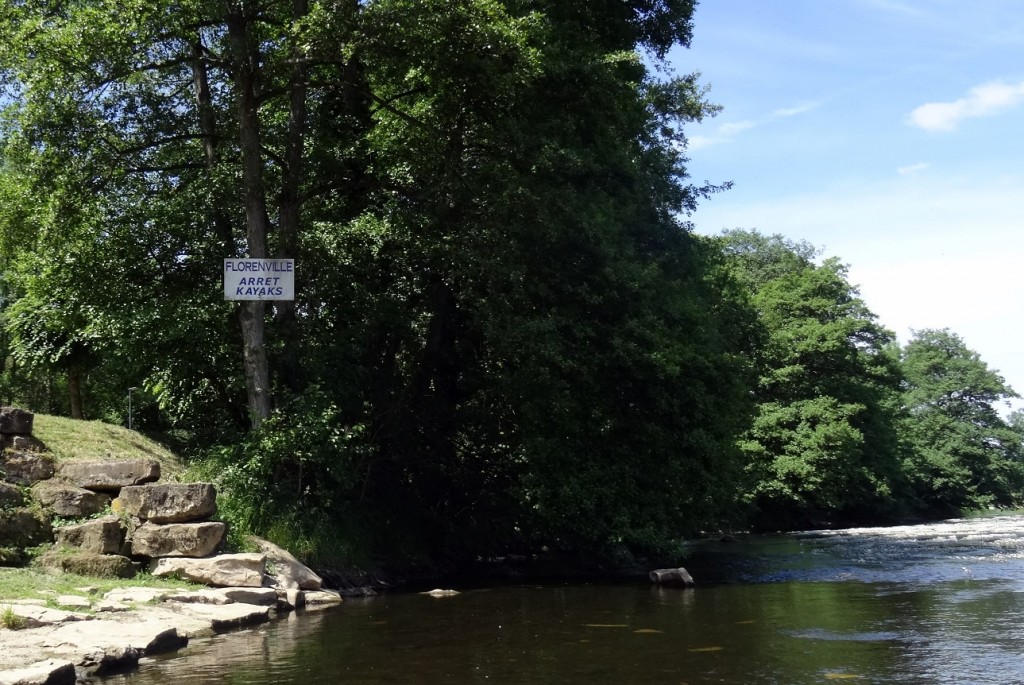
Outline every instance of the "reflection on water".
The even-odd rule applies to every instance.
[[[177,656],[145,661],[137,673],[106,679],[110,683],[151,684],[186,678],[189,683],[288,684],[480,683],[550,685],[565,683],[779,683],[1012,683],[1024,681],[1024,517],[997,517],[924,526],[820,532],[783,536],[750,536],[733,543],[705,542],[693,545],[688,566],[701,585],[689,590],[628,586],[511,587],[467,592],[456,597],[436,599],[419,595],[396,595],[350,601],[334,611],[294,616],[256,630],[195,642]]]

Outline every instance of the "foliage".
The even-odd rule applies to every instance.
[[[1018,417],[1011,416],[1009,421],[1001,416],[996,405],[1018,396],[995,371],[989,369],[976,352],[968,348],[960,337],[947,329],[916,331],[901,353],[901,363],[906,380],[903,397],[907,412],[904,428],[914,448],[908,464],[918,495],[931,511],[946,512],[993,506],[1006,507],[1019,505],[1024,497],[1024,454]]]
[[[781,237],[736,230],[724,234],[719,243],[730,257],[739,279],[752,289],[751,302],[764,329],[763,342],[755,353],[760,375],[755,393],[759,408],[752,426],[740,442],[748,457],[749,499],[757,507],[760,526],[802,526],[836,518],[847,521],[882,516],[893,503],[894,492],[900,488],[900,447],[895,428],[899,374],[890,349],[892,334],[880,326],[847,279],[845,267],[836,258],[814,264],[818,252],[806,244],[794,244]]]

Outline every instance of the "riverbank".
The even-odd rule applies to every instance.
[[[328,609],[339,605],[343,598],[336,592],[326,590],[302,592],[291,605],[272,588],[207,588],[194,590],[129,586],[86,597],[81,594],[44,599],[22,599],[0,600],[0,685],[69,685],[87,678],[134,669],[141,658],[178,650],[187,646],[189,640],[270,621],[294,611],[300,612]],[[81,588],[85,596],[91,588]],[[66,608],[51,608],[54,603]]]

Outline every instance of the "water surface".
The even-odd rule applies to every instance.
[[[332,611],[294,615],[258,629],[197,641],[176,655],[143,661],[137,673],[105,679],[105,684],[152,684],[185,678],[189,683],[314,684],[466,683],[552,685],[570,683],[702,684],[707,683],[989,683],[1002,685],[1024,682],[1024,517],[1002,516],[918,526],[743,537],[735,542],[706,541],[692,545],[687,565],[700,584],[695,590],[661,589],[643,585],[521,586],[468,591],[451,598],[396,594],[349,602]]]

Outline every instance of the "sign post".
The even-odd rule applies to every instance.
[[[224,296],[226,300],[294,300],[294,259],[271,259],[239,258],[237,259],[225,259],[223,274]]]

